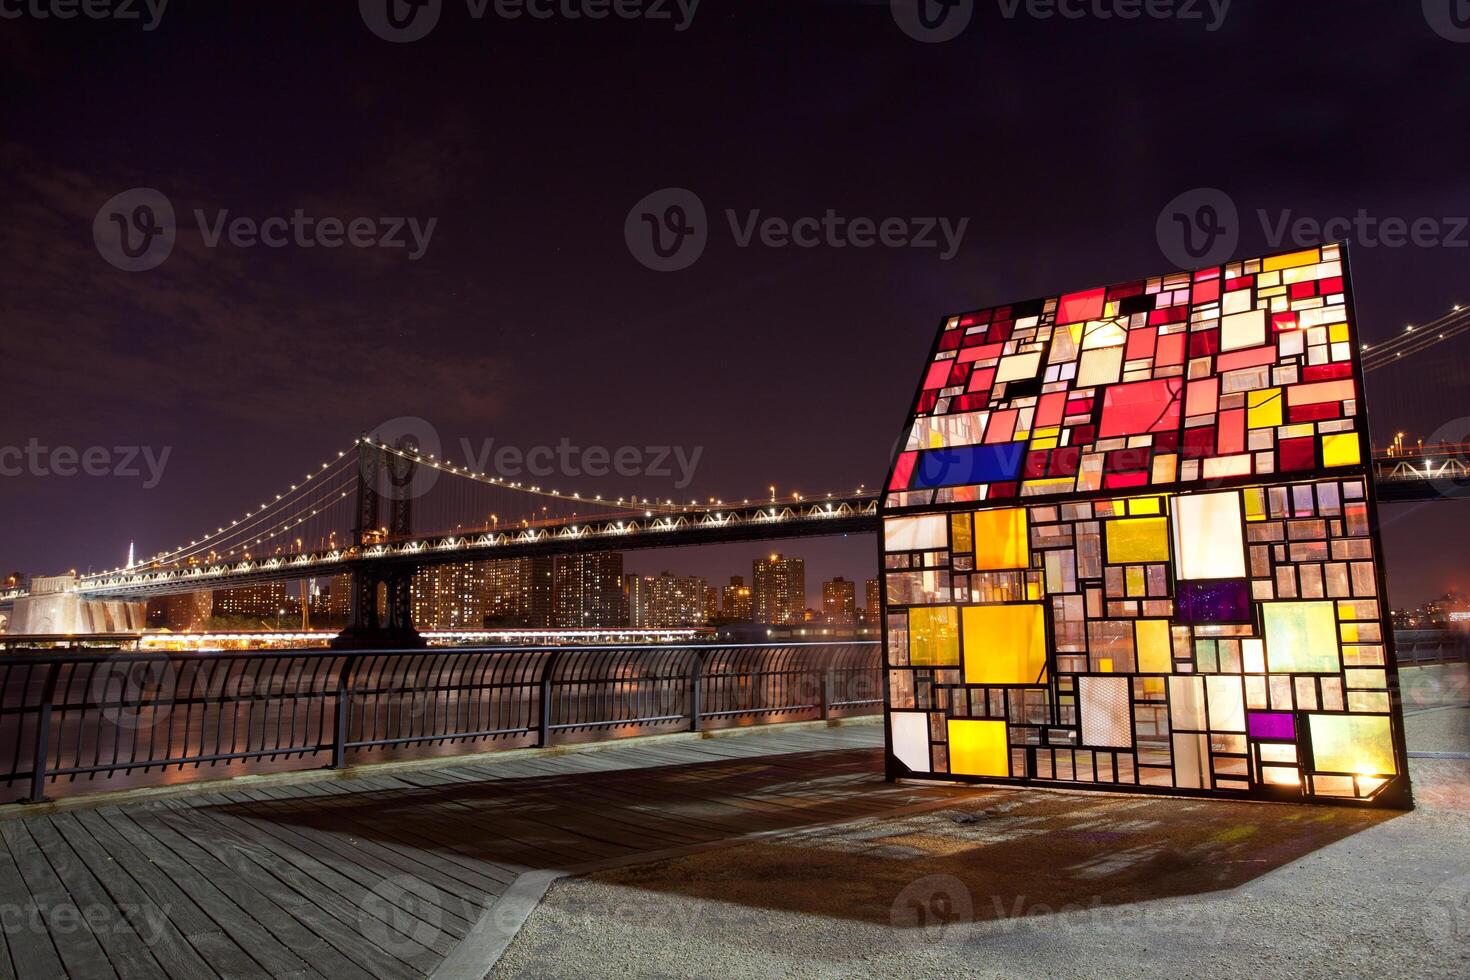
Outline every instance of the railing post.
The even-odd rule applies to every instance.
[[[32,803],[40,803],[45,801],[45,782],[47,759],[49,752],[49,731],[52,714],[52,704],[61,666],[60,662],[53,662],[50,666],[38,706],[38,713],[36,731],[30,796],[23,802]]]
[[[346,767],[345,756],[347,745],[350,691],[350,676],[357,659],[356,654],[347,656],[338,677],[335,706],[334,731],[331,768],[342,769]]]
[[[559,660],[561,655],[561,650],[554,650],[549,655],[547,664],[540,679],[540,703],[537,746],[543,748],[550,745],[550,716],[552,685],[552,676]]]
[[[702,687],[704,654],[702,650],[695,650],[695,656],[690,672],[690,732],[697,732],[701,731],[701,691]]]
[[[835,698],[835,669],[829,665],[824,668],[822,691],[822,715],[824,720],[830,720],[830,714]]]

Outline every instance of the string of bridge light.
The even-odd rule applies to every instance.
[[[223,535],[218,532],[172,553],[167,558],[146,560],[141,564],[176,565],[200,556],[229,556],[241,551],[247,555],[252,547],[294,529],[348,497],[352,491],[352,484],[318,490],[326,474],[319,474],[313,487],[300,486],[302,497],[295,497],[289,492],[266,505],[272,513],[266,515],[259,511],[249,519],[234,522],[224,529]],[[273,525],[264,522],[276,521],[282,508],[298,504],[297,508]],[[339,470],[329,475],[341,478],[345,473]],[[226,548],[225,544],[233,540],[233,546]],[[315,498],[308,496],[314,491],[318,491]]]
[[[670,498],[662,502],[634,496],[609,501],[600,495],[584,497],[579,493],[564,494],[555,489],[547,489],[537,486],[527,486],[517,481],[511,481],[440,460],[432,453],[419,453],[368,439],[367,444],[415,463],[426,465],[438,471],[448,473],[490,486],[573,503],[597,504],[610,507],[627,505],[664,510],[681,508],[686,505],[675,504]]]
[[[332,474],[326,473],[334,462],[340,462],[347,457],[347,450],[338,453],[304,475],[300,483],[293,484],[286,490],[257,507],[246,511],[241,517],[231,521],[229,525],[221,525],[217,530],[136,563],[135,565],[161,564],[176,561],[198,553],[200,548],[227,534],[236,534],[245,529],[241,525],[252,526],[260,521],[267,510],[286,504],[293,493],[316,489],[323,479]],[[127,566],[119,566],[108,571],[95,574],[99,576],[121,573],[128,570]]]
[[[1446,314],[1424,325],[1407,325],[1402,333],[1391,340],[1376,345],[1362,344],[1364,373],[1381,368],[1396,362],[1406,355],[1418,353],[1470,330],[1470,310],[1457,304]]]
[[[439,471],[455,475],[490,486],[575,503],[587,503],[605,506],[628,506],[657,509],[671,513],[681,512],[689,506],[700,507],[699,500],[691,499],[688,504],[676,503],[669,497],[662,501],[634,496],[605,499],[600,495],[585,497],[578,493],[565,494],[555,489],[547,489],[537,486],[527,486],[518,481],[512,481],[440,460],[432,453],[419,453],[369,439],[357,440],[411,461],[429,466]],[[788,500],[799,503],[817,499],[794,491]],[[709,505],[726,506],[724,499],[709,498]],[[865,485],[858,485],[857,494],[863,494]],[[835,496],[829,491],[824,497],[829,500]],[[748,506],[752,501],[745,498],[741,503]],[[774,486],[772,489],[772,502],[776,502]]]

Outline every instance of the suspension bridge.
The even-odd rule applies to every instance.
[[[153,597],[323,576],[352,575],[353,589],[349,631],[375,644],[414,634],[409,612],[411,578],[417,570],[440,564],[523,557],[878,532],[882,493],[864,486],[810,495],[795,493],[759,499],[672,500],[633,496],[611,499],[511,480],[440,458],[411,444],[364,435],[275,494],[230,521],[131,565],[80,575],[67,588],[82,600],[140,601]],[[1373,476],[1379,499],[1386,502],[1446,500],[1470,495],[1470,442],[1407,445],[1401,437],[1373,454]],[[1408,327],[1391,341],[1362,347],[1364,373],[1378,371],[1470,330],[1470,310],[1457,307],[1432,323]],[[7,611],[33,594],[18,587],[0,594],[0,611]]]

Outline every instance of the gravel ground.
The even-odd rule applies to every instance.
[[[1325,808],[991,790],[946,811],[817,831],[558,883],[499,962],[493,976],[835,977],[856,975],[957,977],[1230,976],[1275,977],[1467,977],[1470,965],[1470,762],[1415,759],[1413,769],[1420,809],[1403,815]],[[1420,714],[1414,727],[1440,751],[1464,751],[1464,711]]]

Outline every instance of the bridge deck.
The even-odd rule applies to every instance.
[[[433,972],[520,875],[539,870],[567,870],[773,831],[788,830],[945,803],[965,790],[882,783],[877,725],[751,732],[729,737],[625,743],[595,751],[484,760],[473,763],[94,806],[61,806],[44,813],[11,811],[0,822],[0,893],[21,918],[0,931],[0,975],[38,977],[417,977]]]

